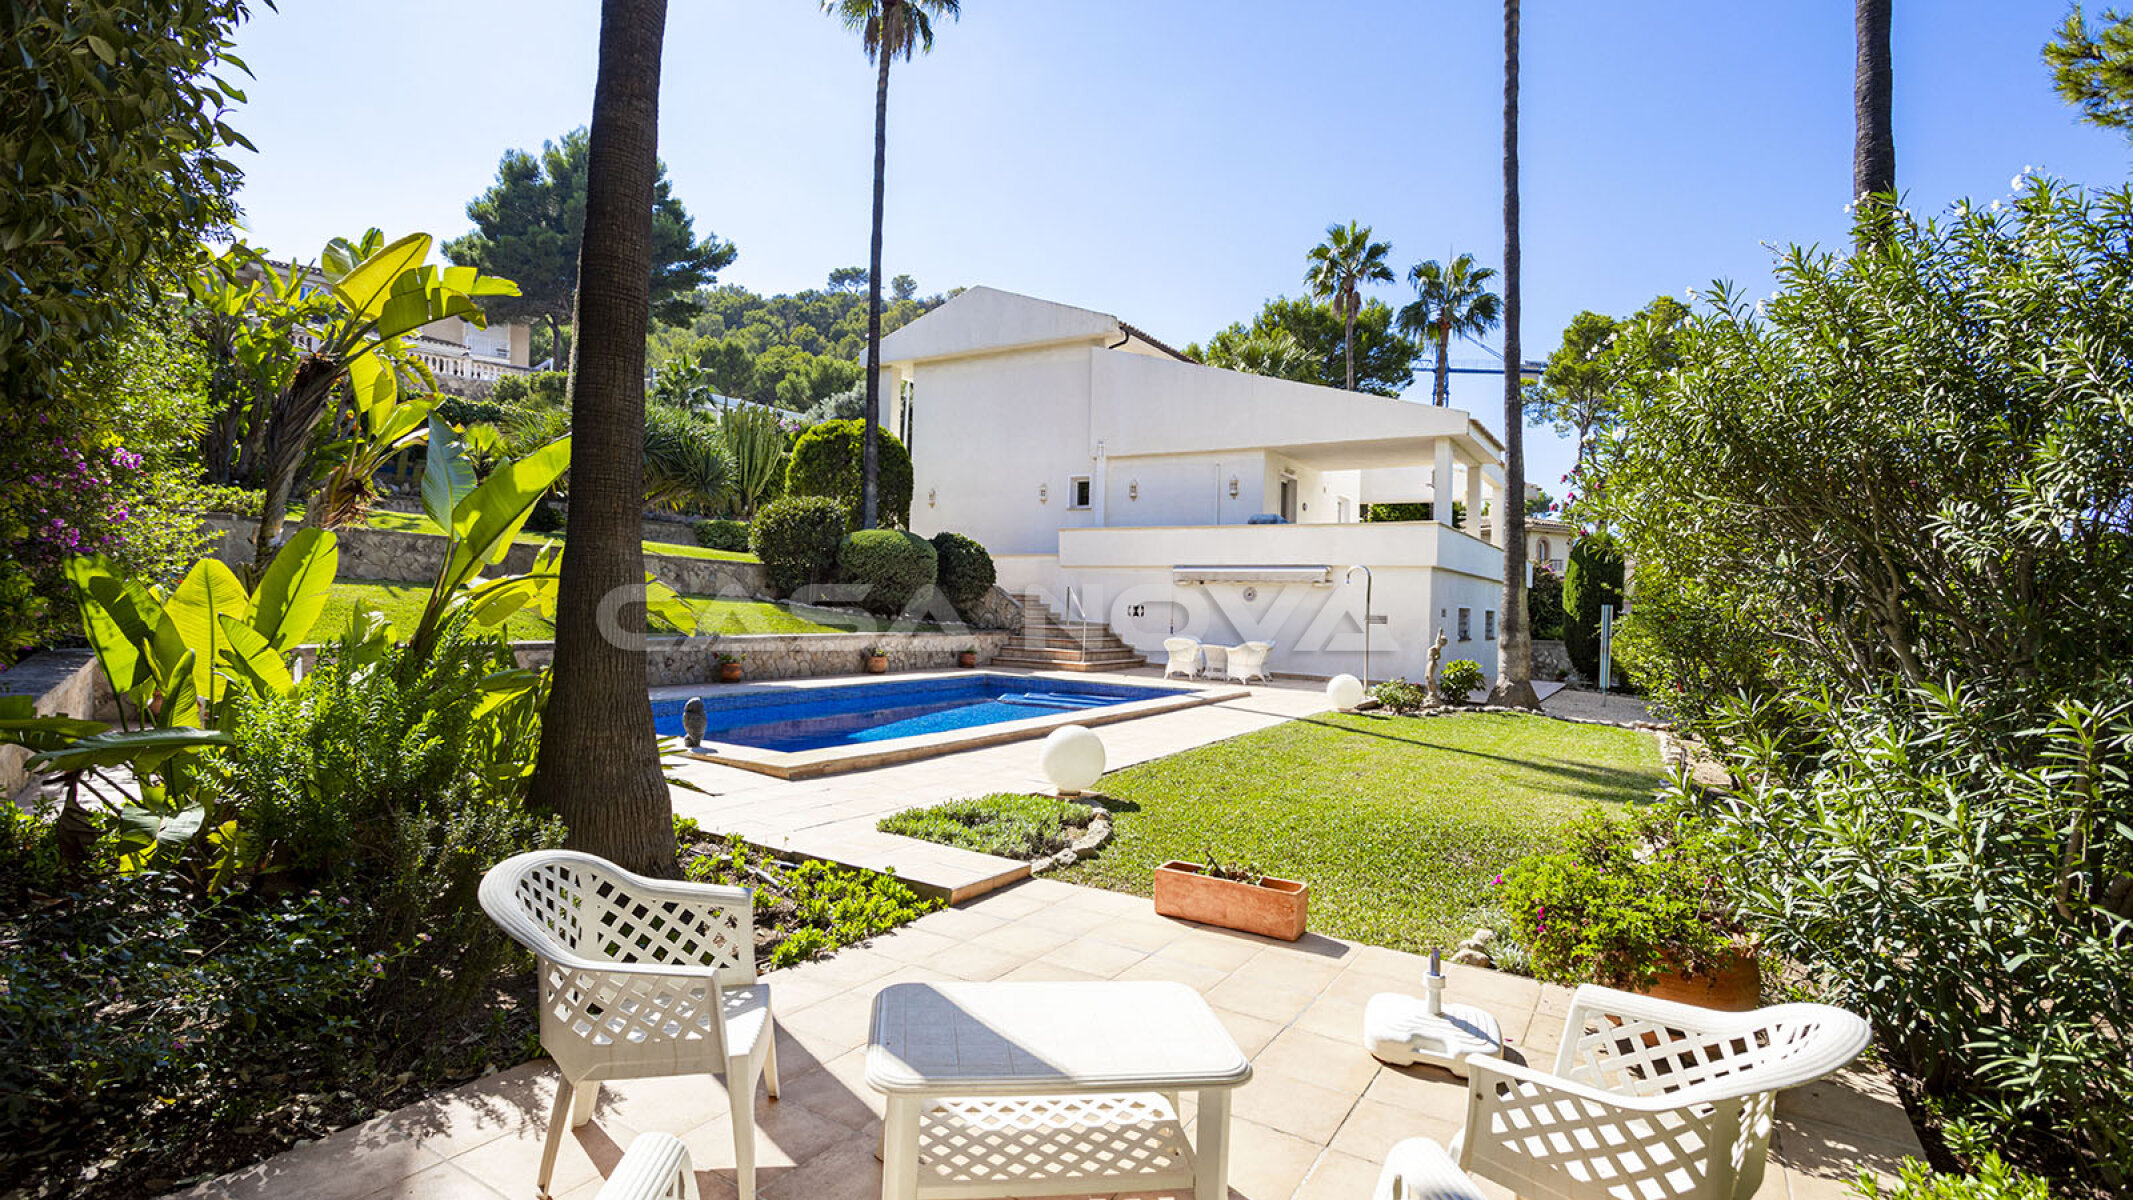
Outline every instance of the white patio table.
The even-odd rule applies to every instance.
[[[1040,1196],[1194,1188],[1198,1200],[1225,1200],[1231,1092],[1252,1078],[1249,1060],[1197,991],[1176,982],[956,982],[895,984],[880,991],[872,1012],[867,1082],[888,1098],[883,1133],[883,1200],[946,1200],[953,1197]],[[1178,1109],[1181,1091],[1198,1093],[1197,1146],[1188,1143]]]

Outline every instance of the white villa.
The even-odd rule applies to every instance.
[[[1366,578],[1368,568],[1370,679],[1423,676],[1430,638],[1441,628],[1449,638],[1443,660],[1472,659],[1494,678],[1502,555],[1485,520],[1475,535],[1452,527],[1452,503],[1435,504],[1432,522],[1362,523],[1365,504],[1447,500],[1475,514],[1494,510],[1502,488],[1501,443],[1465,411],[1200,366],[1114,316],[978,286],[882,340],[886,424],[910,446],[914,466],[913,531],[925,535],[948,529],[974,537],[993,553],[1005,588],[1042,594],[1063,614],[1103,621],[1137,650],[1160,662],[1164,638],[1178,632],[1210,643],[1273,642],[1272,669],[1298,675],[1364,674]]]

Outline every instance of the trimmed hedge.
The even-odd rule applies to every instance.
[[[892,617],[904,612],[915,599],[932,587],[937,575],[937,555],[931,543],[902,530],[877,529],[855,531],[844,538],[838,554],[839,583],[865,586],[866,591],[860,602],[871,612]]]
[[[1590,534],[1576,540],[1569,553],[1562,600],[1565,614],[1563,640],[1572,664],[1587,682],[1597,682],[1599,672],[1601,607],[1612,604],[1620,614],[1624,580],[1624,564],[1616,544],[1606,534]]]
[[[823,422],[804,431],[795,443],[787,465],[785,484],[787,496],[827,496],[842,503],[849,528],[859,526],[862,502],[863,420],[835,420]],[[907,527],[913,486],[912,464],[906,447],[884,429],[878,433],[878,514],[882,526]]]
[[[750,550],[750,529],[746,522],[730,519],[711,519],[696,522],[692,528],[697,543],[704,548],[732,552],[746,552]]]
[[[773,590],[787,596],[804,587],[830,583],[835,576],[840,546],[846,531],[844,508],[835,501],[824,497],[784,497],[761,508],[750,528],[748,549],[763,563]]]
[[[931,538],[931,544],[937,556],[937,584],[960,613],[979,603],[997,581],[995,563],[986,548],[972,538],[953,532],[944,531]]]

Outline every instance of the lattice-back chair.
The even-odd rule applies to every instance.
[[[1225,671],[1227,677],[1248,685],[1253,677],[1257,677],[1266,682],[1272,682],[1265,666],[1274,643],[1255,640],[1227,648]]]
[[[644,1133],[633,1141],[615,1170],[593,1200],[700,1200],[690,1155],[682,1143],[671,1135],[660,1133]]]
[[[478,892],[484,912],[508,935],[539,958],[541,1041],[562,1074],[536,1183],[546,1197],[564,1130],[589,1121],[602,1080],[708,1073],[723,1076],[731,1101],[739,1197],[754,1200],[754,1090],[760,1076],[773,1100],[779,1092],[769,988],[758,981],[755,967],[752,897],[748,889],[643,878],[595,856],[558,849],[517,855],[489,869]]]
[[[1162,644],[1166,654],[1165,680],[1175,674],[1182,674],[1189,678],[1198,675],[1202,668],[1201,642],[1189,636],[1175,635],[1165,638]]]
[[[1720,1012],[1589,985],[1576,989],[1553,1073],[1492,1058],[1471,1056],[1467,1123],[1452,1152],[1462,1168],[1531,1200],[1743,1200],[1755,1193],[1763,1177],[1777,1091],[1811,1082],[1843,1068],[1863,1050],[1870,1034],[1866,1021],[1842,1009],[1816,1004],[1784,1004],[1741,1013]]]

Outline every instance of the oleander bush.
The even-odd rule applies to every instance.
[[[845,537],[838,554],[838,582],[864,590],[858,601],[870,612],[891,617],[901,614],[934,586],[937,572],[937,555],[932,545],[924,539],[900,530],[879,529],[855,531]]]
[[[836,500],[818,496],[786,496],[765,505],[750,526],[749,550],[763,563],[773,590],[786,597],[807,587],[827,584],[835,577],[839,553],[847,528],[845,510]]]

